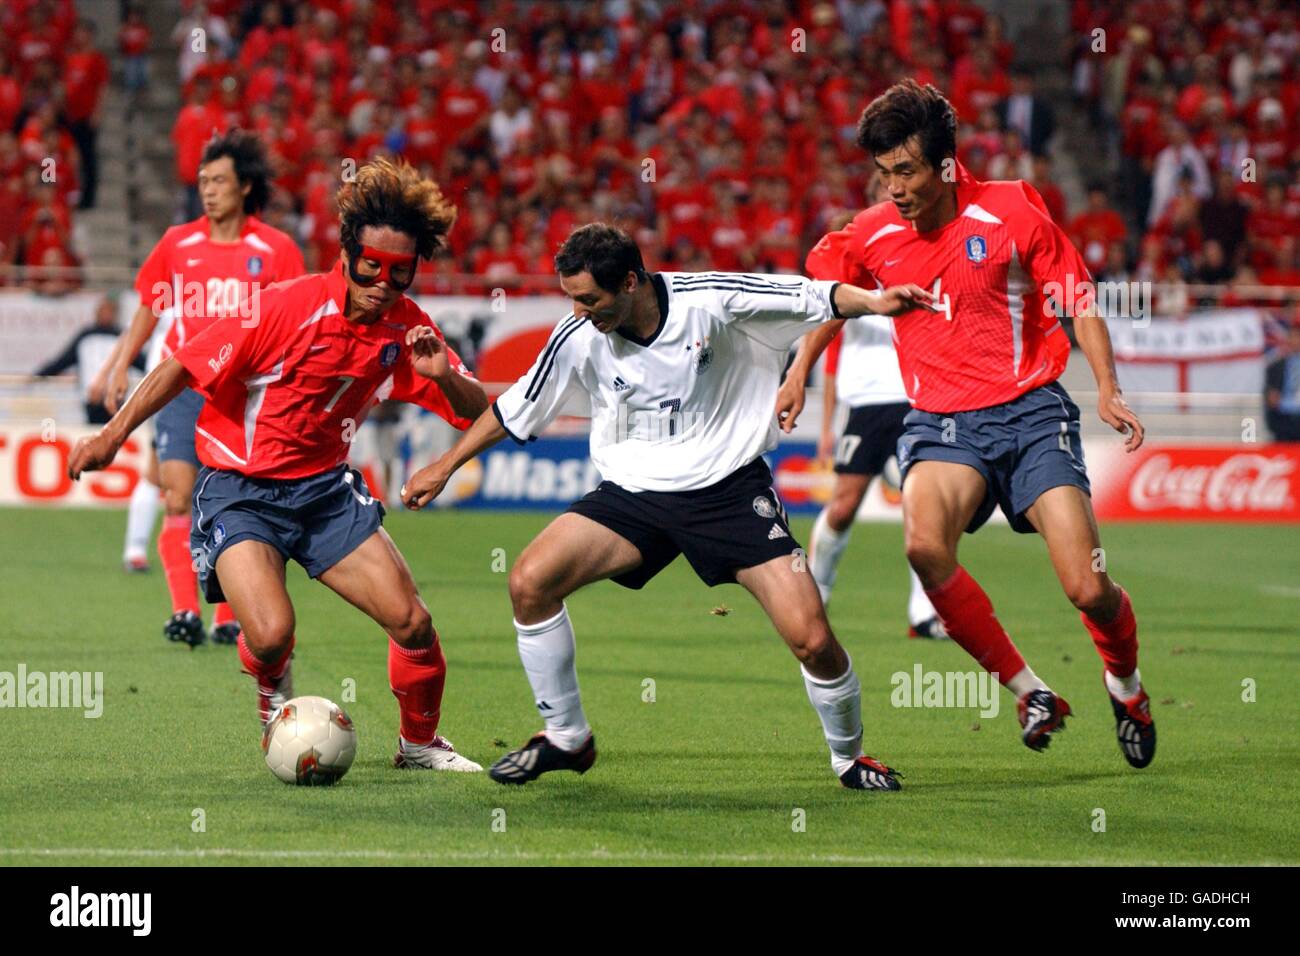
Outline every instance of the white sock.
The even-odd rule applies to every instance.
[[[1128,700],[1136,696],[1141,691],[1140,672],[1135,668],[1132,674],[1123,678],[1116,677],[1107,670],[1104,671],[1104,677],[1107,688],[1110,693],[1122,701]]]
[[[1050,689],[1033,671],[1027,664],[1022,670],[1005,682],[1005,685],[1017,699],[1034,690],[1046,690]]]
[[[544,720],[547,738],[558,747],[570,751],[579,749],[591,732],[581,705],[575,665],[576,648],[574,634],[565,606],[553,618],[528,626],[514,620],[517,633],[519,654],[530,683],[538,709]]]
[[[908,608],[909,624],[915,626],[937,617],[937,612],[930,601],[916,572],[910,566],[908,567],[911,585]]]
[[[819,514],[814,525],[810,542],[810,569],[821,595],[824,605],[828,604],[831,593],[837,574],[838,565],[849,542],[852,526],[839,533],[830,527],[827,517],[827,509],[823,509]]]
[[[161,504],[159,487],[141,476],[134,490],[129,504],[127,528],[124,549],[124,560],[147,557],[148,543],[152,536],[157,514]]]
[[[814,677],[801,665],[801,669],[809,698],[820,719],[831,754],[832,767],[837,776],[843,774],[863,752],[860,684],[850,661],[847,670],[837,678],[825,680]]]

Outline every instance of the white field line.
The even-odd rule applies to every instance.
[[[522,851],[454,851],[433,853],[373,849],[343,850],[267,850],[232,848],[148,848],[62,847],[44,848],[0,847],[0,858],[50,858],[87,857],[101,859],[147,859],[201,861],[211,859],[246,859],[258,862],[336,860],[427,863],[513,862],[676,863],[685,865],[707,863],[768,864],[946,865],[957,866],[1114,866],[1116,859],[1046,860],[1032,857],[1014,858],[956,857],[940,860],[915,855],[781,854],[696,854],[655,851],[593,851],[549,853]],[[1245,861],[1216,864],[1151,861],[1123,861],[1125,865],[1154,866],[1186,865],[1255,866],[1292,865],[1282,861]]]
[[[1273,585],[1263,585],[1258,589],[1263,593],[1286,597],[1300,598],[1300,587]]]

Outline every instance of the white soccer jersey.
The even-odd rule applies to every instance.
[[[831,297],[836,282],[797,277],[730,273],[664,273],[651,274],[661,316],[659,328],[646,340],[619,331],[603,334],[571,313],[554,330],[531,370],[492,405],[500,422],[517,441],[535,439],[572,396],[586,391],[592,406],[591,457],[602,477],[632,491],[685,491],[713,485],[776,445],[778,429],[773,408],[790,346],[816,324],[834,318]]]
[[[852,407],[908,401],[901,374],[893,336],[893,320],[887,316],[869,315],[846,323],[842,330],[842,340],[836,377],[836,393],[838,400]]]

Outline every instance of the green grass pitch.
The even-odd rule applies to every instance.
[[[0,709],[0,862],[109,865],[218,863],[569,864],[1081,864],[1300,863],[1298,688],[1300,684],[1300,553],[1296,529],[1213,525],[1115,525],[1102,529],[1111,571],[1133,596],[1140,626],[1141,662],[1160,732],[1159,756],[1147,771],[1131,771],[1118,752],[1098,659],[1076,615],[1059,591],[1040,540],[995,526],[963,541],[963,556],[1032,666],[1071,702],[1076,714],[1045,754],[1022,747],[1012,699],[1003,691],[997,717],[982,719],[975,710],[894,708],[890,703],[895,671],[974,669],[955,645],[905,640],[906,578],[898,526],[859,524],[843,564],[830,618],[862,678],[867,750],[906,774],[901,794],[850,792],[839,788],[795,663],[748,595],[736,586],[707,590],[680,560],[638,594],[604,582],[571,597],[580,681],[601,754],[591,773],[551,775],[522,789],[505,789],[483,776],[394,771],[396,708],[387,685],[385,636],[359,613],[293,567],[289,581],[299,617],[295,691],[340,700],[358,725],[359,755],[347,777],[334,789],[289,788],[270,776],[260,753],[252,682],[239,672],[234,648],[169,646],[160,635],[167,608],[162,574],[128,577],[118,567],[124,515],[89,511],[0,510],[0,671],[103,671],[106,694],[101,718],[55,709]],[[512,559],[551,516],[445,512],[431,515],[390,514],[387,526],[411,564],[444,643],[450,666],[442,729],[461,751],[487,765],[540,726],[515,649],[505,574],[493,571],[494,548]],[[1254,702],[1242,700],[1246,679],[1254,682]],[[342,693],[347,678],[355,680],[355,702]]]

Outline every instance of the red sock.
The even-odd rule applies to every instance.
[[[1121,600],[1120,607],[1114,618],[1109,623],[1100,623],[1081,611],[1080,616],[1091,637],[1108,671],[1114,676],[1120,678],[1128,677],[1136,670],[1138,645],[1136,620],[1128,594],[1120,587]]]
[[[979,584],[959,565],[956,571],[943,585],[925,591],[952,639],[988,671],[997,674],[1001,683],[1005,684],[1026,666],[1024,660],[997,619],[989,599]]]
[[[403,648],[390,639],[388,661],[390,685],[399,707],[401,736],[413,744],[429,744],[435,739],[439,719],[446,672],[445,660],[436,632],[432,645],[424,648],[412,649]]]
[[[189,515],[166,515],[158,540],[158,550],[171,598],[174,613],[188,610],[198,614],[199,606],[196,575],[190,549],[190,535],[191,519]]]
[[[235,621],[235,617],[228,603],[224,602],[220,602],[215,607],[213,622],[214,627],[233,622]]]
[[[241,631],[237,639],[237,649],[243,672],[255,678],[260,688],[266,688],[268,692],[273,689],[272,682],[278,681],[287,669],[296,640],[293,636],[287,648],[281,656],[273,661],[264,661],[256,657],[248,646],[244,635]]]

